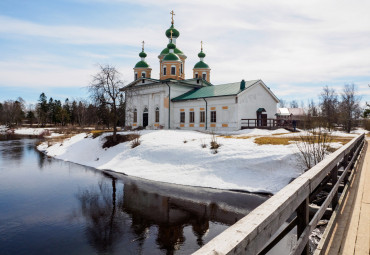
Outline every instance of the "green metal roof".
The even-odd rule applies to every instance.
[[[235,82],[237,83],[233,83],[218,85],[204,87],[192,90],[175,98],[174,98],[170,101],[179,101],[192,100],[202,98],[216,97],[223,96],[229,96],[236,95],[241,92],[240,87],[240,82]],[[246,88],[254,84],[260,80],[252,80],[250,81],[246,81]]]
[[[147,68],[150,66],[144,61],[139,61],[135,66],[134,68]]]
[[[209,69],[210,67],[205,62],[201,61],[200,61],[196,63],[194,67],[194,69],[200,68]]]
[[[160,54],[161,55],[165,55],[169,53],[169,50],[170,49],[166,48],[165,49],[164,48]],[[182,54],[183,56],[183,52],[177,48],[175,48],[174,51],[175,54]]]
[[[173,53],[168,53],[163,59],[163,61],[180,61],[179,57],[175,54]]]

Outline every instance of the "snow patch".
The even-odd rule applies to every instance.
[[[275,193],[289,183],[291,179],[298,176],[302,173],[297,166],[295,145],[256,145],[252,139],[237,139],[217,137],[218,142],[222,145],[215,155],[209,147],[212,135],[194,131],[168,130],[158,131],[141,131],[141,144],[132,150],[129,141],[107,149],[102,148],[103,140],[106,134],[94,139],[85,133],[79,134],[68,139],[61,143],[57,143],[49,147],[44,142],[37,148],[52,157],[101,169],[107,169],[133,176],[156,181],[185,185],[227,189],[241,190],[253,192],[268,192]],[[253,130],[249,133],[260,134],[274,131],[262,130]],[[208,148],[202,148],[201,143],[206,143]],[[277,134],[282,131],[274,130]]]

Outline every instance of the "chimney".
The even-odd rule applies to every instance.
[[[240,90],[244,90],[245,88],[245,83],[244,79],[243,79],[240,84]]]

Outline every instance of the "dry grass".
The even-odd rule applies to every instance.
[[[218,136],[220,137],[230,139],[230,138],[233,139],[248,139],[256,136],[238,136],[226,135],[224,136]]]
[[[74,135],[72,134],[67,134],[63,135],[49,138],[46,139],[47,145],[48,143],[48,147],[49,147],[55,144],[60,143],[62,145],[65,140],[72,137]]]
[[[98,137],[104,133],[111,132],[113,132],[113,130],[93,130],[89,132],[91,133],[93,138],[97,138]]]
[[[288,145],[292,142],[298,141],[298,142],[302,140],[298,137],[275,137],[271,136],[269,137],[259,137],[255,138],[254,142],[259,145]],[[331,142],[338,142],[344,145],[349,142],[352,138],[333,136]]]

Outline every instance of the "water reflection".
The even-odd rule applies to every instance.
[[[123,201],[123,194],[116,191],[116,180],[112,179],[111,186],[110,188],[106,182],[99,182],[98,188],[95,187],[79,191],[77,195],[80,205],[80,214],[86,219],[86,231],[85,231],[88,242],[95,248],[98,253],[112,253],[115,242],[119,240],[123,231],[123,226],[121,223],[120,217],[123,215],[118,212],[117,214],[117,208],[122,207]]]
[[[125,254],[157,254],[192,253],[268,198],[257,195],[217,190],[181,186],[148,181],[107,171],[106,172],[50,158],[34,150],[35,139],[14,140],[0,141],[0,213],[0,248],[1,254]]]
[[[15,162],[22,159],[23,154],[24,150],[23,142],[18,140],[16,141],[8,142],[7,146],[2,146],[0,151],[3,158],[9,158]]]
[[[153,192],[153,183],[148,181],[138,181],[126,176],[121,176],[120,181],[111,176],[111,183],[101,181],[98,185],[79,190],[76,196],[79,202],[79,208],[76,214],[77,218],[81,216],[87,221],[86,234],[89,243],[100,253],[114,253],[114,246],[125,238],[132,238],[124,235],[133,235],[131,244],[137,246],[137,251],[142,251],[146,241],[151,235],[156,234],[155,241],[159,249],[168,254],[173,254],[182,247],[187,240],[183,229],[190,226],[193,234],[196,238],[196,244],[192,245],[195,250],[205,244],[205,236],[209,231],[211,222],[216,222],[226,225],[231,225],[243,217],[258,204],[262,203],[266,198],[254,195],[248,197],[249,202],[241,201],[236,205],[234,200],[228,200],[233,196],[238,196],[246,198],[247,194],[242,194],[208,190],[207,192],[191,193],[197,189],[186,187],[175,187],[171,185],[162,184],[163,188]],[[117,181],[121,184],[123,190],[117,190]],[[158,232],[152,231],[154,226]],[[126,233],[129,228],[130,234]]]

